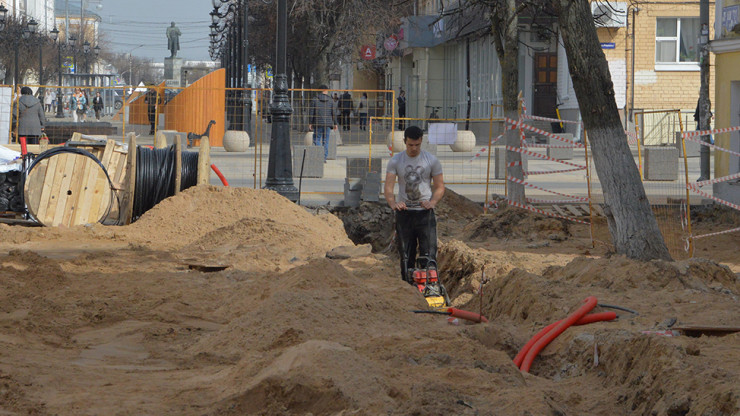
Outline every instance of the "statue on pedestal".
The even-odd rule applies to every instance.
[[[179,42],[179,38],[181,35],[179,28],[175,26],[175,22],[171,22],[171,26],[167,28],[166,33],[168,41],[168,50],[170,50],[171,54],[170,58],[173,58],[177,56],[177,52],[180,48]]]

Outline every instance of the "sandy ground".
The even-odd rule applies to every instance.
[[[28,228],[0,225],[0,415],[607,415],[740,415],[740,333],[723,336],[664,336],[642,333],[687,325],[740,326],[740,233],[700,241],[695,259],[676,262],[636,262],[611,253],[604,223],[596,224],[597,247],[591,247],[588,228],[506,209],[482,216],[478,207],[451,193],[438,209],[441,275],[455,306],[487,315],[489,324],[452,325],[444,316],[409,312],[427,305],[421,296],[399,278],[390,238],[389,213],[377,206],[337,214],[301,208],[268,191],[198,187],[164,201],[128,227],[87,226],[70,229]],[[536,331],[576,310],[587,296],[596,296],[600,302],[635,309],[639,315],[619,311],[619,320],[570,328],[537,356],[530,374],[520,372],[511,359]],[[736,218],[706,215],[695,225],[703,231],[727,229]],[[356,240],[373,245],[355,247],[344,229]],[[357,238],[373,234],[372,242]]]

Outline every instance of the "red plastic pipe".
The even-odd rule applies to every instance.
[[[487,323],[488,319],[480,314],[475,313],[454,308],[447,308],[447,311],[451,316],[467,320],[478,323]]]
[[[592,310],[593,310],[597,303],[597,299],[592,296],[585,299],[585,304],[581,306],[578,310],[567,318],[561,321],[550,331],[536,342],[527,352],[520,368],[523,372],[529,372],[533,361],[541,350],[545,348],[550,342],[575,323],[582,318]]]
[[[514,359],[514,363],[519,368],[526,354],[532,346],[541,338],[562,321],[561,319],[547,326],[541,330],[528,341],[522,348]],[[590,314],[586,315],[575,323],[573,324],[576,326],[584,325],[596,322],[605,321],[610,321],[616,319],[617,316],[615,312],[609,311],[611,312],[605,312]]]
[[[22,136],[19,138],[21,150],[21,153],[24,157],[27,153],[27,140],[25,136]]]
[[[211,167],[220,179],[222,183],[225,187],[229,187],[229,185],[226,179],[219,169],[217,168],[215,164],[211,164]]]

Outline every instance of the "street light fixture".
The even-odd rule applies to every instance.
[[[61,89],[63,81],[62,76],[62,44],[59,38],[59,31],[55,25],[53,29],[50,33],[51,39],[57,43],[58,55],[58,80],[57,97],[57,101],[56,118],[64,118],[63,107],[63,100],[62,89]]]
[[[226,69],[227,86],[227,118],[229,125],[229,130],[238,130],[247,131],[251,136],[251,110],[252,106],[250,88],[248,77],[248,38],[247,33],[248,0],[212,0],[213,10],[209,13],[211,17],[209,54],[213,60],[218,58],[221,62],[221,67]]]
[[[5,29],[6,19],[8,10],[4,5],[0,4],[0,31]]]
[[[293,182],[292,161],[290,142],[290,116],[292,112],[288,94],[287,67],[287,0],[278,0],[277,33],[277,42],[276,61],[273,91],[273,104],[270,109],[273,121],[268,163],[268,175],[266,181],[265,189],[273,190],[292,201],[297,201],[299,196],[298,191]]]

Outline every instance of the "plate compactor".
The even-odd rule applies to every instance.
[[[439,279],[436,262],[424,256],[421,256],[416,259],[416,267],[407,271],[407,281],[412,285],[416,287],[424,297],[430,307],[436,309],[448,307],[451,303],[445,288]]]

